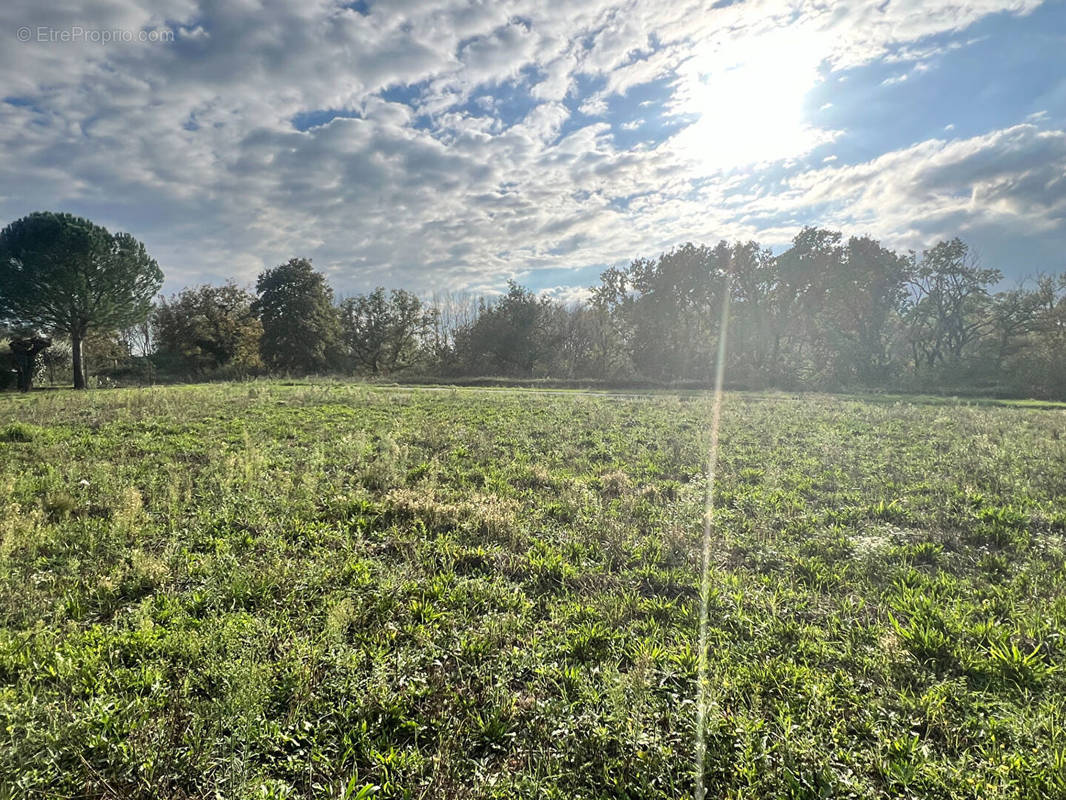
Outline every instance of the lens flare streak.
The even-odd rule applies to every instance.
[[[710,566],[714,531],[714,501],[713,497],[717,468],[727,333],[729,319],[730,293],[728,284],[725,288],[719,335],[710,427],[710,439],[707,462],[707,481],[703,522],[698,661],[697,676],[697,717],[695,751],[696,787],[695,800],[704,800],[706,793],[704,775],[707,717],[711,691],[708,675],[708,612],[711,584]]]

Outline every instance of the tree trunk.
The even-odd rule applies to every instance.
[[[31,391],[34,377],[37,369],[38,355],[51,345],[51,339],[39,336],[12,340],[8,345],[14,356],[18,374],[18,389],[23,392]]]
[[[17,365],[17,387],[20,392],[29,392],[32,388],[32,382],[36,364],[35,356],[29,351],[16,350],[12,347],[15,352],[15,356]]]
[[[74,389],[78,390],[82,390],[86,389],[86,383],[82,361],[82,335],[77,333],[71,333],[72,360],[73,364],[73,377]]]

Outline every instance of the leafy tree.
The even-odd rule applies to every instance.
[[[604,283],[599,287],[592,287],[592,295],[582,310],[582,324],[586,337],[588,373],[593,377],[608,378],[625,375],[631,372],[631,364],[625,349],[624,329],[620,323],[618,314],[614,314],[610,298],[615,294],[606,281],[614,280],[619,270],[611,268],[600,276]]]
[[[517,377],[529,377],[550,372],[560,340],[560,332],[552,325],[553,303],[547,298],[539,298],[528,290],[510,280],[507,294],[492,304],[485,304],[476,320],[470,326],[458,331],[456,348],[467,371],[471,373]]]
[[[567,307],[561,304],[553,304],[550,326],[559,339],[554,368],[559,370],[559,374],[571,378],[584,376],[600,378],[611,377],[610,352],[611,348],[609,320],[606,314],[589,304],[582,303]]]
[[[720,243],[717,248],[719,261],[728,265],[731,304],[728,359],[729,374],[740,377],[745,383],[767,379],[781,370],[777,361],[781,340],[776,327],[772,300],[777,277],[776,260],[769,249],[761,248],[754,240],[744,243],[738,242],[729,247],[727,258],[720,252],[726,243]]]
[[[600,284],[591,288],[590,307],[598,324],[593,330],[595,338],[592,346],[600,377],[616,374],[631,373],[633,369],[632,346],[636,324],[635,298],[631,288],[628,268],[611,267],[600,274]]]
[[[232,283],[221,286],[204,285],[194,289],[186,289],[169,300],[162,299],[151,317],[157,353],[186,372],[196,374],[230,365],[245,369],[255,369],[261,365],[259,350],[263,327],[253,311],[254,295]]]
[[[919,257],[912,255],[910,287],[912,294],[907,310],[912,351],[915,367],[931,367],[947,363],[958,364],[971,343],[975,342],[989,327],[991,319],[987,312],[991,300],[988,287],[1003,279],[999,270],[981,268],[970,255],[966,244],[956,237],[950,241],[942,241]]]
[[[418,297],[404,290],[393,290],[387,296],[384,288],[379,287],[371,293],[346,299],[340,306],[341,323],[346,347],[356,367],[372,374],[397,372],[413,365],[418,357],[422,340],[433,330],[434,314],[432,309],[426,309]]]
[[[713,366],[713,353],[717,334],[716,321],[720,306],[719,300],[728,270],[729,249],[725,242],[714,248],[689,243],[661,255],[656,259],[636,259],[625,270],[609,269],[601,277],[602,285],[594,291],[593,306],[602,309],[606,308],[617,321],[617,333],[636,372],[648,378],[663,379],[708,377]]]
[[[128,233],[113,234],[88,220],[65,213],[36,212],[10,224],[0,232],[0,316],[14,322],[43,328],[70,337],[74,388],[83,390],[86,385],[82,359],[82,343],[91,332],[106,333],[127,327],[145,319],[150,311],[152,298],[162,284],[163,276],[156,262],[148,256],[143,245]]]
[[[792,246],[776,258],[776,283],[772,294],[778,342],[777,358],[791,378],[803,381],[823,380],[832,369],[834,350],[826,335],[824,313],[833,276],[841,271],[843,253],[841,233],[813,227],[805,227],[793,240]]]
[[[867,385],[882,383],[891,373],[892,343],[899,329],[898,322],[906,295],[906,282],[909,276],[908,262],[905,258],[883,247],[870,237],[852,237],[839,251],[839,256],[832,261],[832,271],[825,276],[825,289],[817,325],[820,337],[830,348],[836,376],[844,380],[856,379]]]
[[[628,269],[629,281],[635,293],[630,309],[630,353],[639,374],[658,379],[707,378],[712,370],[720,303],[716,299],[720,294],[728,263],[728,247],[723,243],[717,249],[688,243],[651,260],[638,258]]]
[[[128,348],[122,338],[120,331],[95,331],[88,335],[83,344],[83,360],[87,374],[95,373],[97,377],[107,379],[109,373],[114,373],[129,367],[131,360],[131,355]]]
[[[1026,339],[1025,345],[1010,362],[1015,382],[1025,393],[1050,398],[1066,399],[1066,272],[1054,276],[1045,274],[1038,276],[1032,296],[1036,307],[1034,323]]]
[[[1032,335],[1040,329],[1042,320],[1040,312],[1049,285],[1042,279],[1036,291],[1029,291],[1023,288],[1017,288],[994,295],[989,308],[990,353],[988,359],[989,367],[995,371],[1001,370],[1010,360],[1026,350]]]
[[[309,373],[323,371],[336,364],[340,353],[341,331],[337,312],[333,305],[333,293],[323,274],[313,270],[310,259],[293,258],[287,263],[265,271],[258,278],[256,288],[258,297],[252,306],[263,326],[260,349],[263,361],[273,369],[298,373]]]

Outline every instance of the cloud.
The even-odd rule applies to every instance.
[[[834,7],[812,1],[756,0],[715,8],[696,0],[516,0],[498,3],[422,0],[368,3],[364,12],[332,0],[178,1],[161,13],[148,0],[114,0],[48,5],[18,0],[0,7],[0,29],[173,31],[174,42],[8,41],[0,49],[0,216],[7,220],[40,208],[71,210],[140,236],[168,272],[168,290],[201,280],[252,279],[258,270],[296,255],[312,256],[343,292],[383,283],[421,289],[495,286],[513,274],[585,268],[664,249],[686,239],[777,235],[825,207],[838,219],[897,233],[921,215],[921,226],[1010,218],[1035,231],[1061,226],[1060,183],[1047,171],[1062,161],[1046,118],[952,143],[934,139],[851,164],[844,154],[828,168],[824,146],[846,134],[811,122],[803,98],[832,75],[881,59],[908,75],[972,40],[943,40],[994,14],[1029,15],[1036,0],[866,2]],[[647,100],[648,86],[660,87],[664,100]],[[317,120],[299,131],[292,119]]]
[[[811,170],[785,180],[787,190],[749,202],[749,212],[782,213],[816,209],[828,224],[853,230],[859,227],[897,246],[919,248],[943,238],[980,231],[991,226],[1013,230],[1016,238],[1051,231],[1063,235],[1066,218],[1066,130],[1045,130],[1029,122],[968,139],[933,139],[882,155],[865,163]]]
[[[560,285],[540,290],[538,294],[569,306],[578,305],[590,299],[592,293],[588,287],[578,286]]]

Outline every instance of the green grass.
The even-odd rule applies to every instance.
[[[692,795],[698,570],[709,401],[703,394],[627,396],[466,389],[428,391],[339,384],[250,384],[0,396],[0,797],[285,798],[678,798]],[[775,394],[729,394],[725,401],[710,620],[712,698],[705,770],[712,798],[1060,798],[1066,796],[1066,409]]]

